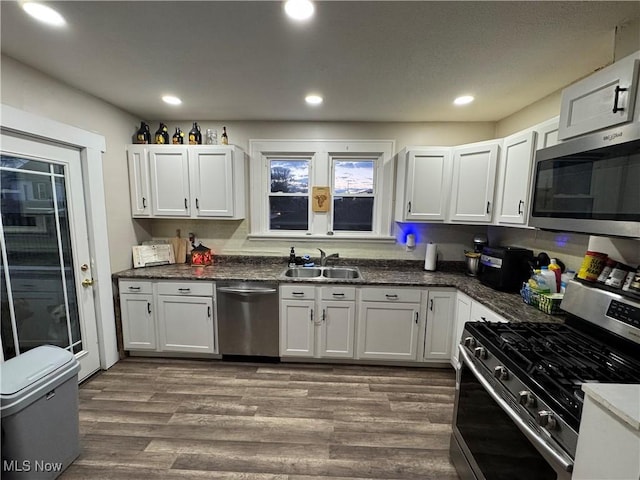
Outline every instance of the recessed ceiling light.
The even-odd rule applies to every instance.
[[[305,97],[305,100],[307,104],[312,105],[318,105],[322,103],[324,99],[320,96],[315,94],[310,94]]]
[[[453,103],[456,105],[465,105],[470,103],[474,101],[474,97],[470,95],[464,95],[466,96],[461,96],[456,98]]]
[[[44,23],[58,27],[66,25],[65,19],[56,11],[50,7],[38,2],[23,2],[21,5],[24,11],[34,18]]]
[[[169,95],[163,95],[162,100],[166,103],[172,105],[179,105],[183,102],[182,101],[181,99],[175,96]]]
[[[295,20],[306,20],[312,17],[314,13],[315,8],[313,4],[310,0],[287,0],[284,5],[285,13],[291,18]]]

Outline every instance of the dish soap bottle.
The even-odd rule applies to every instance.
[[[556,293],[560,292],[561,282],[561,277],[562,273],[560,265],[558,265],[556,260],[555,258],[551,258],[550,260],[550,264],[548,265],[548,269],[554,273],[556,280]]]
[[[296,266],[295,259],[295,251],[293,245],[290,250],[289,260],[288,265],[290,267],[294,267]]]
[[[228,138],[225,125],[224,127],[223,125],[223,132],[221,136],[221,144],[226,145],[228,145]]]

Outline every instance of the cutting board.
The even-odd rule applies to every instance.
[[[180,237],[180,231],[177,229],[175,237],[171,238],[169,242],[173,249],[176,263],[185,263],[187,254],[188,246],[188,239]]]

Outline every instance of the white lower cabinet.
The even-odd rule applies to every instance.
[[[124,350],[156,350],[157,346],[156,335],[155,314],[154,301],[152,291],[152,282],[148,281],[129,281],[121,280],[119,283],[123,344]]]
[[[442,360],[446,361],[450,360],[452,331],[454,326],[454,313],[456,292],[451,290],[428,289],[427,306],[426,327],[424,349],[424,360]]]
[[[358,320],[357,357],[361,359],[371,359],[417,361],[418,339],[420,328],[421,290],[417,289],[384,288],[374,287],[362,287],[360,293]]]
[[[123,345],[126,350],[139,351],[174,352],[212,354],[218,353],[217,338],[217,328],[214,305],[214,284],[206,282],[174,282],[156,281],[137,282],[120,280],[120,298],[123,333]]]
[[[355,308],[355,287],[326,286],[318,287],[307,285],[281,285],[280,290],[280,353],[282,357],[290,356],[328,358],[354,358]]]
[[[471,310],[470,321],[479,321],[498,322],[502,322],[506,324],[507,320],[494,312],[487,307],[480,303],[479,304],[476,300],[472,301]]]
[[[456,369],[458,362],[458,348],[464,329],[465,323],[469,321],[471,317],[471,311],[472,299],[466,295],[458,291],[456,296],[455,319],[455,325],[451,343],[451,363]]]

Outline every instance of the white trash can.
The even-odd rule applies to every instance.
[[[59,476],[79,454],[78,380],[77,376],[80,366],[74,355],[68,351],[55,346],[45,345],[36,348],[0,364],[0,405],[1,453],[0,478],[8,480],[54,479]]]

